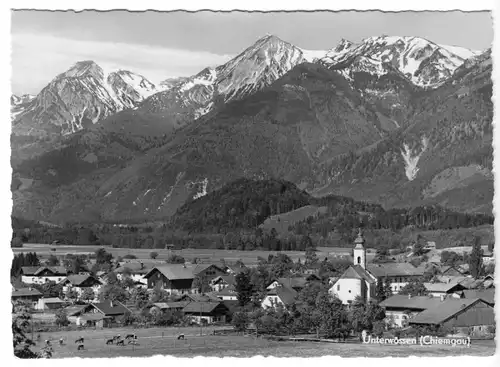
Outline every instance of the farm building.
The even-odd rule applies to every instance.
[[[226,265],[226,269],[221,269],[223,270],[228,274],[236,275],[246,270],[248,268],[242,263],[240,262],[233,265]]]
[[[168,311],[175,312],[182,311],[182,310],[186,305],[190,303],[190,301],[180,301],[176,302],[164,302],[154,303],[153,306],[158,308],[159,309],[164,312]]]
[[[444,295],[450,295],[456,298],[460,298],[465,287],[458,283],[423,283],[426,289],[429,294],[435,297],[440,297]]]
[[[379,304],[385,309],[386,317],[386,323],[392,327],[403,327],[407,326],[409,320],[421,312],[436,305],[442,304],[441,298],[437,297],[402,295],[397,294],[390,297]]]
[[[35,305],[35,309],[43,311],[52,310],[63,308],[66,302],[56,297],[51,297],[49,298],[43,298],[39,299],[36,306]]]
[[[147,283],[147,287],[150,289],[155,287],[159,287],[171,294],[183,294],[196,293],[197,289],[192,288],[193,281],[195,277],[201,277],[206,279],[209,281],[225,274],[220,268],[212,264],[168,264],[166,265],[156,266],[143,276]]]
[[[493,328],[496,324],[495,319],[494,308],[484,302],[480,299],[459,299],[449,298],[437,305],[427,309],[417,315],[408,322],[412,326],[429,326],[434,327],[441,326],[454,329],[459,333],[474,336],[486,334],[491,334]]]
[[[80,297],[86,289],[91,289],[97,297],[98,292],[101,286],[102,286],[102,282],[98,279],[91,275],[70,275],[60,283],[63,287],[63,292],[68,292],[69,290],[73,290],[77,292],[78,296]]]
[[[226,317],[229,311],[225,304],[221,302],[191,302],[183,308],[182,312],[192,320],[198,323],[205,323],[210,324],[216,322],[220,322],[224,323],[226,321]]]
[[[120,318],[128,312],[131,311],[121,303],[117,301],[105,301],[98,303],[92,303],[88,305],[89,307],[83,309],[83,310],[77,318],[77,325],[87,326],[106,327],[108,323],[119,321]]]
[[[49,281],[53,281],[58,283],[64,279],[67,275],[67,271],[63,266],[49,267],[41,266],[43,267],[22,267],[20,273],[21,277],[21,281],[26,284],[43,284]]]
[[[78,324],[79,326],[79,322],[78,320],[79,316],[85,312],[85,311],[90,309],[90,304],[85,304],[87,305],[75,305],[66,307],[64,310],[67,316],[69,321],[72,323]]]
[[[147,285],[148,289],[159,287],[170,294],[184,294],[191,293],[191,288],[194,278],[192,269],[183,264],[169,264],[155,267],[143,276],[147,281]]]
[[[21,289],[17,289],[12,292],[11,299],[13,302],[18,301],[24,301],[31,302],[31,303],[35,308],[40,298],[41,299],[43,297],[42,293],[37,290],[38,289],[30,288],[19,288]]]
[[[266,309],[280,305],[284,306],[285,308],[294,302],[298,294],[294,289],[279,285],[279,286],[273,288],[268,291],[262,302],[262,308]]]
[[[457,267],[453,266],[445,266],[441,268],[441,275],[452,276],[462,276],[466,275],[464,270],[460,269],[457,265]]]

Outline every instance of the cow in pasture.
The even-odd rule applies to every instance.
[[[78,351],[83,350],[84,350],[84,346],[85,345],[82,344],[78,345],[77,349]]]
[[[126,340],[131,339],[137,339],[137,336],[134,334],[127,334],[124,339]]]
[[[106,340],[106,345],[114,344],[115,339],[113,338],[109,339]]]
[[[180,334],[177,338],[177,340],[185,340],[185,335],[184,334]]]
[[[84,342],[84,338],[83,337],[79,337],[81,338],[75,340],[75,344],[78,343],[83,343]]]
[[[60,346],[64,345],[64,339],[62,338],[59,339],[59,344]]]
[[[117,347],[118,345],[123,346],[125,345],[124,342],[123,338],[122,340],[120,340],[116,343]]]

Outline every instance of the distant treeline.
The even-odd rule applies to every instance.
[[[152,226],[136,225],[121,226],[110,224],[68,224],[59,228],[13,217],[12,224],[14,229],[12,246],[19,246],[22,242],[39,243],[51,243],[56,240],[64,244],[92,245],[96,244],[127,248],[164,248],[168,243],[178,248],[212,248],[249,250],[260,249],[277,251],[282,250],[294,250],[303,251],[310,246],[322,245],[347,246],[351,244],[359,227],[371,230],[389,230],[396,233],[408,227],[425,230],[464,228],[469,228],[493,223],[494,219],[492,215],[459,213],[437,206],[385,210],[378,204],[367,203],[344,197],[331,195],[316,199],[290,182],[278,180],[255,180],[240,179],[201,198],[186,202],[173,217],[162,225]],[[259,226],[269,217],[292,211],[307,205],[327,208],[324,212],[297,221],[288,227],[288,233],[278,233],[272,228],[263,231]],[[328,242],[332,235],[339,240],[333,244]]]

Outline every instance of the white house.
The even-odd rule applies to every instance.
[[[101,281],[91,275],[70,275],[60,283],[63,285],[63,292],[67,292],[71,290],[75,291],[80,298],[86,289],[90,289],[94,292],[95,298],[93,299],[97,299],[98,293],[102,285]]]
[[[275,307],[279,305],[286,307],[293,303],[297,296],[297,292],[294,290],[285,286],[278,286],[268,291],[261,304],[262,308],[266,309],[268,308]]]
[[[21,276],[21,281],[26,284],[43,284],[47,282],[52,281],[58,283],[63,280],[67,276],[67,272],[64,266],[58,266],[50,267],[42,266],[40,267],[22,267],[20,272]]]
[[[239,298],[237,298],[237,293],[234,286],[232,285],[231,285],[213,294],[215,296],[224,301],[227,300],[231,301],[235,301]]]

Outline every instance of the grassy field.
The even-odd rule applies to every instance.
[[[219,357],[250,357],[258,355],[281,357],[312,357],[332,355],[344,357],[402,357],[414,355],[419,356],[454,356],[461,355],[490,356],[495,353],[495,341],[473,341],[470,348],[459,346],[454,347],[434,345],[433,346],[405,345],[346,344],[303,342],[285,341],[287,342],[274,341],[242,335],[209,335],[214,328],[204,328],[204,335],[200,336],[200,328],[156,328],[154,329],[114,329],[44,333],[41,334],[42,340],[53,339],[54,358],[62,358],[81,357],[85,358],[108,357],[141,357],[157,355],[170,355],[180,357],[208,356]],[[120,346],[104,344],[106,339],[118,334],[123,336],[134,331],[138,336],[138,345],[134,346],[130,345]],[[77,346],[73,341],[82,335],[85,339],[85,350],[77,352]],[[59,347],[57,340],[61,337],[65,338],[65,345]],[[179,333],[184,333],[186,340],[176,340]],[[33,349],[38,350],[39,346]]]
[[[228,263],[233,263],[240,259],[246,265],[256,264],[258,256],[267,259],[270,254],[275,254],[278,252],[268,251],[245,251],[231,250],[209,249],[188,249],[176,250],[154,249],[134,249],[105,247],[106,251],[110,252],[115,258],[119,256],[123,257],[128,254],[133,254],[139,259],[151,261],[150,254],[153,250],[158,253],[157,261],[161,262],[167,259],[173,253],[183,257],[188,261],[192,261],[195,257],[203,262],[218,261],[223,258]],[[24,244],[23,248],[13,248],[13,253],[28,252],[36,252],[39,257],[46,258],[52,254],[59,256],[69,254],[88,254],[93,253],[103,246],[54,246],[47,244]],[[342,248],[335,248],[319,247],[317,253],[318,258],[322,260],[326,257],[332,258],[336,255],[345,255],[350,253],[350,249]],[[282,251],[281,253],[288,255],[294,262],[300,258],[303,262],[305,259],[305,252],[295,251]],[[53,247],[57,251],[50,251]]]

